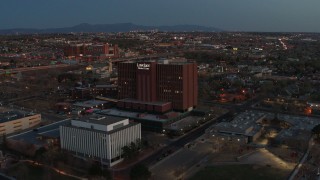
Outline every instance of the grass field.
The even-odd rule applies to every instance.
[[[282,180],[286,179],[290,172],[288,170],[284,170],[273,168],[268,166],[252,165],[226,165],[224,166],[215,166],[205,167],[205,168],[201,170],[192,177],[191,180],[258,180],[256,179],[263,180],[270,180],[268,179],[277,180]]]

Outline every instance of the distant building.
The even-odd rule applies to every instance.
[[[75,115],[86,114],[94,113],[95,112],[105,108],[109,106],[109,103],[106,101],[97,100],[93,99],[94,100],[89,100],[85,101],[77,102],[73,104],[72,105],[72,111],[71,113]]]
[[[78,99],[82,100],[84,99],[88,99],[92,98],[91,91],[92,90],[88,87],[76,87],[72,89],[70,89],[70,95],[72,99],[76,99],[78,100]]]
[[[98,60],[112,58],[118,58],[119,56],[119,49],[117,45],[113,45],[113,46],[107,43],[105,44],[77,44],[69,45],[64,49],[64,53],[66,57],[79,59]]]
[[[31,127],[33,127],[39,124],[41,120],[41,115],[39,114],[32,113],[28,113],[17,111],[2,111],[4,112],[0,112],[0,135],[5,135],[13,133],[23,131],[21,130],[27,129]]]
[[[73,152],[77,156],[90,159],[93,159],[100,162],[105,165],[112,166],[118,163],[123,159],[122,154],[122,148],[127,145],[130,145],[131,142],[135,142],[141,139],[141,127],[140,123],[130,123],[129,119],[109,116],[93,115],[95,116],[86,117],[79,119],[71,120],[71,125],[67,126],[60,126],[60,138],[61,148]]]
[[[118,86],[116,85],[106,84],[104,85],[95,85],[93,88],[93,94],[96,96],[111,97],[113,98],[117,97],[118,93]]]
[[[134,109],[142,111],[154,111],[163,113],[171,109],[181,111],[189,111],[197,106],[198,88],[197,63],[192,62],[188,62],[184,60],[178,61],[161,60],[163,61],[133,62],[120,63],[118,66],[118,97],[120,100],[118,103],[118,107],[128,109]]]

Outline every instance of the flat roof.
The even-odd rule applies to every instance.
[[[154,102],[150,102],[140,101],[135,99],[125,98],[127,99],[122,99],[117,102],[127,102],[136,103],[150,105],[165,105],[170,103],[172,102],[158,102],[160,101]]]
[[[131,123],[130,123],[124,126],[114,129],[110,131],[103,131],[95,129],[91,129],[80,127],[69,125],[64,125],[64,126],[69,128],[80,129],[88,131],[92,131],[101,133],[106,134],[113,134],[115,132],[120,131],[127,128],[140,124],[141,123],[137,123],[133,122]]]
[[[296,141],[299,140],[305,140],[303,141],[307,142],[311,135],[311,132],[307,130],[299,130],[290,128],[288,129],[284,129],[278,133],[278,135],[274,138],[277,140],[286,140],[291,139]]]
[[[182,129],[187,126],[191,125],[198,122],[201,118],[202,117],[194,116],[189,116],[187,117],[186,117],[173,123],[170,123],[172,124],[166,126],[167,129],[176,130]]]
[[[101,115],[97,114],[93,114],[93,115],[84,116],[78,119],[73,119],[71,120],[86,122],[95,124],[108,125],[113,124],[120,121],[126,120],[128,118],[117,117],[113,116]]]
[[[156,59],[152,60],[147,60],[135,61],[137,62],[133,61],[129,61],[123,62],[121,63],[145,63],[156,62],[157,65],[177,65],[192,64],[195,62],[191,61],[190,61],[186,59],[166,59],[162,60],[164,59],[158,60],[159,59]]]
[[[66,119],[61,121],[60,121],[44,126],[18,134],[10,136],[8,136],[8,139],[10,139],[18,141],[23,141],[31,144],[40,145],[40,146],[43,145],[47,144],[46,140],[37,139],[39,138],[37,137],[49,135],[53,135],[58,132],[59,132],[59,127],[63,125],[69,125],[71,124],[71,120],[70,119]]]
[[[90,108],[94,106],[100,105],[106,103],[107,103],[107,101],[95,100],[87,100],[89,101],[78,102],[74,103],[73,106],[77,106],[82,107]]]
[[[59,129],[52,129],[54,130],[45,131],[47,132],[38,133],[38,134],[46,137],[55,138],[59,138],[60,137],[60,133]]]
[[[15,111],[12,110],[8,111],[0,112],[0,123],[3,123],[19,119],[26,117],[32,116],[37,114],[33,113],[29,113],[20,111]]]
[[[112,108],[110,109],[101,110],[101,111],[97,113],[99,114],[113,116],[129,118],[133,119],[137,119],[153,121],[160,122],[166,122],[170,120],[171,119],[161,119],[159,116],[159,115],[144,113],[134,112],[122,110],[117,109],[113,108]],[[138,117],[140,116],[138,115],[144,115],[142,116]],[[180,113],[179,114],[180,116]]]
[[[115,88],[119,86],[115,85],[107,84],[105,85],[97,85],[94,87],[99,88]]]
[[[308,131],[312,130],[312,128],[319,124],[320,124],[320,119],[318,118],[305,116],[301,116],[282,114],[277,114],[277,118],[280,120],[284,121],[288,123],[293,127],[289,128],[291,129],[309,130]],[[268,119],[272,119],[275,118],[275,114],[271,113],[268,113],[267,116]]]
[[[248,111],[240,114],[236,117],[230,122],[221,122],[213,126],[216,129],[221,132],[236,133],[247,135],[251,134],[252,133],[257,129],[259,129],[259,127],[256,122],[262,118],[266,117],[266,114],[262,112],[254,111]],[[252,130],[248,131],[249,128],[252,128]]]

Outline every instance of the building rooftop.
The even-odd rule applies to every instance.
[[[39,146],[47,144],[48,143],[44,140],[39,139],[39,137],[43,136],[52,137],[56,136],[59,132],[59,127],[63,125],[69,125],[71,124],[71,120],[69,119],[64,119],[66,120],[59,121],[42,127],[36,128],[32,130],[27,131],[16,135],[9,136],[8,139],[12,139],[18,141],[23,141],[32,144],[39,145]]]
[[[111,84],[110,84],[107,84],[103,85],[97,85],[94,87],[99,88],[115,88],[119,86]]]
[[[274,116],[277,116],[278,119],[284,121],[288,123],[292,126],[290,129],[309,130],[308,131],[312,130],[312,128],[319,124],[320,124],[320,120],[319,118],[304,116],[299,116],[283,114],[279,114],[275,115],[276,114],[270,113],[268,113],[267,116],[268,119],[272,119],[276,117]]]
[[[87,108],[93,108],[99,105],[101,105],[107,103],[107,101],[95,100],[88,100],[90,101],[77,102],[73,104],[73,106],[77,106]]]
[[[121,110],[113,108],[111,109],[109,109],[103,110],[97,113],[99,114],[113,116],[129,118],[134,119],[139,119],[143,120],[154,121],[164,123],[170,120],[171,119],[161,119],[159,115],[144,113],[134,112]],[[178,116],[180,115],[179,113]],[[143,116],[138,116],[141,115]],[[168,114],[167,112],[166,114]],[[169,113],[170,115],[170,112]]]
[[[193,62],[186,59],[154,59],[152,60],[146,60],[135,62],[136,61],[131,61],[121,62],[124,63],[139,63],[156,62],[157,64],[168,65],[177,65],[192,64]]]
[[[221,132],[232,132],[240,134],[248,135],[252,134],[256,130],[261,128],[257,123],[261,120],[266,117],[265,113],[260,112],[256,111],[246,111],[248,112],[241,113],[230,122],[221,122],[213,127]]]
[[[174,130],[178,130],[183,129],[188,126],[190,126],[198,123],[198,122],[201,118],[202,117],[194,116],[189,116],[187,117],[182,119],[171,124],[166,127],[166,129]]]
[[[85,116],[78,119],[74,119],[72,120],[86,122],[95,124],[108,125],[113,124],[117,122],[125,120],[126,118],[112,116],[108,116],[104,115],[94,114],[95,115]]]
[[[120,100],[120,102],[124,102],[139,103],[149,105],[162,105],[162,106],[167,104],[171,104],[171,102],[151,102],[141,101],[133,99],[127,98],[128,99],[124,99]]]
[[[37,114],[33,113],[29,113],[20,111],[6,111],[4,112],[0,112],[0,123],[3,123],[19,119],[30,116],[35,115]]]
[[[118,128],[116,128],[110,131],[104,131],[96,129],[90,129],[82,127],[80,127],[69,125],[63,125],[70,128],[78,129],[82,129],[84,130],[97,132],[107,134],[112,134],[118,131],[120,131],[129,127],[130,127],[134,126],[140,123],[131,122],[133,123],[130,123],[124,126],[122,126]]]

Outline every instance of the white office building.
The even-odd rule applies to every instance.
[[[95,116],[84,117],[80,119],[71,120],[71,126],[60,126],[60,140],[61,148],[75,153],[76,156],[82,157],[88,159],[93,159],[99,161],[103,164],[110,166],[112,166],[116,164],[122,160],[122,147],[141,139],[141,123],[133,123],[129,122],[129,119],[109,116],[93,115]]]

